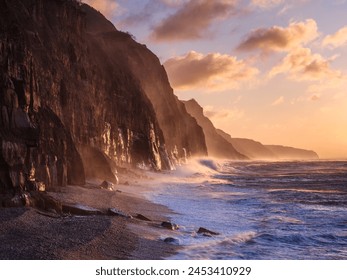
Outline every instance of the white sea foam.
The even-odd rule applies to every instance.
[[[267,191],[269,192],[286,191],[296,192],[309,193],[314,193],[331,194],[341,194],[345,193],[343,191],[333,190],[327,190],[311,189],[293,188],[276,188],[272,189],[268,189]]]
[[[296,218],[283,216],[275,215],[274,216],[270,216],[263,220],[264,221],[269,221],[273,220],[274,221],[278,221],[282,223],[298,224],[302,224],[305,223],[301,220]]]
[[[334,248],[336,240],[347,247],[345,236],[339,235],[341,225],[345,224],[346,210],[346,198],[347,192],[345,188],[346,176],[334,176],[334,164],[300,162],[295,164],[283,162],[278,163],[264,162],[259,163],[249,162],[230,162],[202,159],[193,159],[188,165],[180,166],[176,171],[163,174],[153,174],[155,180],[151,182],[151,190],[148,194],[148,198],[158,203],[166,205],[176,212],[169,218],[175,223],[179,224],[181,228],[174,236],[184,248],[174,259],[236,259],[253,258],[260,259],[269,258],[273,259],[280,258],[294,259],[303,258],[331,257],[338,258],[343,256],[337,252],[333,256],[329,253]],[[200,226],[221,234],[213,237],[206,237],[196,233]],[[319,180],[319,185],[314,174],[305,172],[314,168],[309,164],[319,164],[320,172],[316,174]],[[328,236],[335,236],[332,242]],[[342,170],[336,170],[340,175]],[[322,237],[315,238],[316,234]]]
[[[235,257],[237,254],[234,252],[232,250],[234,246],[238,246],[251,241],[257,236],[257,233],[252,231],[242,232],[229,236],[215,237],[211,238],[200,236],[194,237],[201,240],[194,240],[197,242],[188,245],[176,255],[171,257],[170,259],[212,259],[221,258],[226,259]]]

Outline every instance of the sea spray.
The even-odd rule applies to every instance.
[[[304,162],[259,162],[223,161],[198,159],[183,167],[179,167],[177,171],[158,175],[157,184],[151,183],[152,189],[145,195],[156,202],[166,205],[174,211],[170,219],[181,226],[177,237],[183,248],[173,259],[347,259],[346,217],[347,213],[347,162],[318,161]],[[205,236],[196,233],[200,226],[221,234],[217,236]]]

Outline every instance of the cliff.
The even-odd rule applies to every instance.
[[[117,32],[115,28],[105,23],[101,26],[99,17],[92,8],[84,4],[82,8],[85,12],[87,16],[88,27],[95,36],[103,40],[106,40],[115,56],[115,60],[122,61],[122,65],[127,65],[132,73],[137,79],[142,89],[153,105],[158,121],[160,127],[163,133],[167,150],[171,152],[176,149],[180,157],[183,156],[183,149],[195,156],[207,155],[207,149],[202,128],[198,125],[196,120],[188,114],[184,105],[174,94],[169,82],[166,71],[160,63],[158,57],[149,50],[145,45],[137,43],[130,34]]]
[[[262,143],[255,141],[251,139],[241,138],[233,138],[228,134],[223,131],[224,130],[217,129],[217,133],[234,146],[236,150],[245,155],[251,159],[269,159],[275,160],[273,159],[278,159],[275,153],[274,153],[269,149],[262,144]]]
[[[234,138],[227,133],[220,129],[216,129],[210,120],[205,115],[204,117],[203,108],[193,99],[187,101],[183,101],[187,110],[193,117],[197,119],[199,125],[203,128],[206,140],[209,156],[213,156],[221,158],[236,159],[251,159],[258,160],[256,159],[267,160],[312,160],[319,159],[319,156],[313,151],[277,145],[265,145],[255,140],[243,138]]]
[[[311,150],[308,150],[290,147],[278,145],[265,145],[266,149],[267,148],[275,154],[278,158],[286,160],[315,160],[319,159],[319,157],[317,153]]]
[[[319,156],[313,151],[277,145],[264,145],[257,141],[251,139],[241,138],[233,138],[222,130],[217,129],[218,134],[220,135],[230,143],[241,153],[245,155],[251,159],[258,160],[256,159],[267,160],[312,160],[319,159]]]
[[[85,175],[94,176],[96,172],[110,179],[114,178],[114,163],[121,166],[142,163],[151,164],[154,169],[170,168],[165,147],[165,139],[172,149],[176,144],[179,149],[186,148],[194,154],[206,154],[206,146],[202,131],[194,119],[188,115],[182,105],[173,94],[167,79],[166,74],[158,59],[145,47],[135,42],[130,35],[119,31],[98,12],[86,5],[72,0],[0,0],[0,139],[0,190],[22,188],[24,182],[30,179],[30,172],[36,172],[36,179],[45,182],[47,186],[84,183]]]
[[[210,120],[205,116],[203,112],[203,108],[193,99],[187,101],[183,101],[184,104],[189,114],[190,114],[196,119],[198,123],[203,129],[207,146],[208,154],[210,156],[221,158],[230,159],[247,159],[247,157],[235,149],[235,147],[220,135]]]
[[[130,64],[134,73],[140,78],[140,82],[145,92],[152,103],[158,119],[159,124],[163,132],[168,151],[178,150],[179,156],[183,156],[182,150],[185,149],[192,155],[197,156],[203,156],[207,155],[207,149],[203,130],[199,125],[195,118],[188,114],[184,105],[173,93],[173,90],[170,85],[164,67],[159,64],[159,59],[144,46],[137,46],[137,48],[130,48],[131,52],[130,58]]]

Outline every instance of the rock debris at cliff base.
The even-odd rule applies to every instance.
[[[144,222],[137,220],[128,220],[121,216],[103,215],[56,215],[51,212],[42,212],[32,208],[2,208],[0,212],[0,259],[24,260],[31,259],[76,259],[80,260],[89,259],[161,259],[173,253],[175,248],[159,239],[159,233]],[[117,207],[121,212],[141,213],[159,220],[166,219],[162,216],[169,212],[165,207],[151,203],[138,197],[118,192],[98,189],[97,187],[91,188],[67,186],[59,193],[50,193],[55,199],[60,200],[62,204],[75,204],[84,205],[89,208],[107,209],[107,207]],[[121,186],[125,190],[134,186]]]

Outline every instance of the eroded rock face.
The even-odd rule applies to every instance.
[[[218,133],[216,129],[210,120],[204,115],[203,108],[193,99],[188,101],[184,101],[184,104],[188,112],[196,119],[198,123],[203,129],[206,141],[208,153],[209,157],[210,156],[221,158],[242,160],[248,158],[235,149],[235,147],[220,135]]]
[[[222,130],[218,129],[217,128],[217,133],[234,146],[236,150],[245,155],[251,159],[255,159],[274,160],[278,159],[277,156],[261,143],[257,141],[251,139],[241,138],[233,138],[228,134]]]
[[[318,160],[319,158],[318,154],[315,151],[296,148],[278,145],[265,145],[266,149],[267,148],[275,154],[278,158],[286,160]]]
[[[131,53],[125,48],[114,47],[121,42],[132,40],[130,35],[118,31],[100,14],[94,10],[73,0],[0,0],[0,110],[0,189],[18,188],[33,164],[39,180],[44,181],[47,186],[70,184],[83,184],[85,179],[85,164],[93,169],[93,162],[86,162],[82,147],[90,147],[100,151],[118,165],[132,165],[138,163],[150,164],[154,169],[162,169],[160,149],[164,144],[164,137],[158,123],[154,109],[143,84],[128,61]],[[180,146],[182,141],[177,141]]]
[[[161,66],[158,58],[149,50],[144,46],[130,40],[128,43],[131,54],[128,58],[132,71],[138,76],[146,94],[151,101],[157,114],[159,124],[163,132],[169,156],[177,150],[177,156],[180,160],[185,157],[187,153],[194,156],[207,156],[207,148],[203,129],[199,124],[195,118],[188,114],[184,104],[173,94],[173,90],[170,85],[168,79],[167,74],[163,66]]]
[[[179,158],[184,157],[184,149],[191,155],[207,155],[207,149],[204,134],[202,129],[194,118],[188,114],[184,105],[174,94],[168,80],[167,74],[156,55],[151,52],[145,45],[137,43],[129,34],[120,33],[111,25],[104,21],[100,20],[99,15],[94,12],[88,5],[82,5],[88,19],[88,30],[105,43],[106,52],[112,52],[114,57],[124,65],[128,65],[130,70],[137,78],[145,94],[151,102],[154,108],[161,129],[162,129],[166,145],[166,149],[170,158],[172,153],[176,148]]]
[[[228,134],[221,130],[217,129],[217,133],[230,143],[241,153],[245,155],[251,159],[272,160],[315,160],[320,159],[316,152],[313,151],[277,145],[264,145],[257,141],[251,139],[241,138],[233,138]]]

